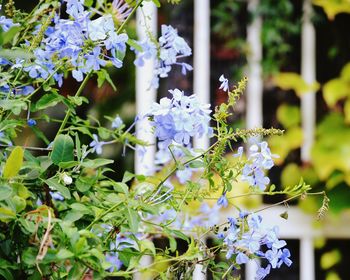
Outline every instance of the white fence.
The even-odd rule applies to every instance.
[[[278,207],[263,211],[263,216],[268,217],[266,220],[272,225],[276,224],[280,226],[280,237],[286,239],[300,239],[300,280],[315,280],[315,262],[313,241],[315,237],[322,236],[328,238],[350,238],[350,220],[339,220],[339,224],[328,224],[321,229],[317,230],[311,226],[314,218],[303,213],[295,207],[290,207],[288,221],[281,219],[279,215],[285,210]],[[202,102],[209,103],[210,95],[210,0],[194,0],[194,91]],[[247,41],[250,45],[250,55],[248,59],[247,75],[249,79],[246,95],[247,101],[247,109],[246,122],[248,128],[261,127],[263,122],[262,107],[263,84],[261,64],[262,54],[261,34],[262,18],[256,17],[247,28]],[[316,80],[315,41],[315,31],[310,19],[312,10],[311,0],[304,0],[301,44],[302,62],[301,76],[310,84]],[[315,92],[309,92],[301,98],[302,124],[304,140],[301,152],[301,157],[304,162],[310,161],[310,150],[314,139],[315,121]],[[148,89],[154,65],[150,62],[141,70],[136,73],[136,92],[137,114],[141,113],[156,100],[156,92]],[[139,13],[137,19],[139,33],[141,37],[147,24],[155,35],[157,28],[157,8],[151,3],[147,2],[142,10],[146,17]],[[143,162],[146,162],[147,169],[153,167],[155,147],[149,147]],[[246,268],[246,280],[254,280],[256,268],[254,264],[248,264]],[[138,128],[137,136],[154,143],[153,136],[145,130]],[[140,156],[136,152],[135,165],[136,173],[141,173],[145,171],[145,166],[141,165]],[[195,139],[195,147],[207,148],[210,141]],[[201,271],[202,267],[197,266],[193,279],[205,279],[205,275]],[[248,9],[254,11],[259,4],[259,0],[248,0]]]

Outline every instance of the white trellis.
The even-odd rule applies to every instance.
[[[281,207],[277,207],[266,210],[262,214],[270,225],[280,225],[280,237],[286,239],[300,239],[300,280],[315,280],[315,268],[313,239],[320,236],[331,238],[350,238],[350,223],[349,218],[339,219],[337,224],[328,223],[321,229],[316,230],[312,225],[314,217],[304,214],[297,208],[289,207],[289,218],[287,222],[279,216],[285,209]],[[194,91],[202,102],[209,103],[210,97],[210,0],[194,0]],[[246,118],[247,128],[261,127],[263,122],[262,103],[263,86],[261,62],[262,56],[261,31],[262,19],[256,16],[247,28],[247,41],[250,46],[250,53],[248,59],[247,73],[249,80],[246,96],[247,100],[247,113]],[[303,11],[302,38],[301,36],[302,66],[301,73],[306,82],[311,83],[316,80],[315,73],[316,66],[315,55],[315,31],[310,19],[312,10],[311,0],[304,0]],[[315,94],[311,92],[304,95],[301,100],[302,122],[304,137],[301,155],[304,162],[310,161],[310,150],[314,139],[315,117]],[[148,109],[151,103],[156,100],[156,91],[149,89],[149,82],[152,75],[153,65],[150,61],[144,68],[136,71],[136,93],[137,113],[141,114]],[[145,165],[152,168],[154,160],[155,147],[149,148],[143,160],[144,165],[141,164],[140,156],[136,153],[135,164],[136,172],[145,172]],[[147,2],[144,6],[143,11],[146,15],[153,15],[145,18],[153,33],[157,31],[156,9],[152,4]],[[142,125],[137,127],[137,135],[143,139],[153,143],[154,139],[150,133],[140,129],[146,126]],[[254,264],[248,264],[246,268],[246,280],[254,280],[256,268]],[[142,14],[137,15],[138,33],[141,38],[144,32],[145,24]],[[197,280],[206,279],[203,267],[197,266],[194,273],[193,278]],[[209,144],[209,140],[195,139],[195,146],[199,148],[206,148]],[[248,9],[253,12],[259,4],[259,0],[248,0]]]

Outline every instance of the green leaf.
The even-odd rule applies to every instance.
[[[21,147],[15,147],[11,153],[9,157],[6,162],[3,173],[3,177],[7,179],[14,177],[17,175],[23,163],[23,159],[24,151]]]
[[[56,256],[57,258],[61,260],[70,258],[74,257],[74,254],[70,251],[64,248],[60,249]]]
[[[2,99],[4,100],[0,100],[0,107],[4,109],[5,110],[10,110],[14,115],[18,115],[20,114],[22,110],[26,110],[27,109],[27,105],[25,102],[18,99],[14,100],[6,99]]]
[[[136,233],[138,232],[138,228],[140,220],[140,218],[136,210],[129,208],[131,207],[126,207],[126,211],[125,215],[126,215],[128,221],[128,225],[132,233]]]
[[[35,265],[36,261],[36,257],[38,253],[38,249],[33,247],[27,247],[24,251],[22,255],[21,261],[22,259],[23,263],[28,265],[31,266]]]
[[[177,247],[177,242],[175,238],[171,236],[168,236],[169,240],[170,251],[173,252],[175,252]]]
[[[82,102],[88,103],[88,99],[84,97],[80,96],[68,96],[68,98],[73,104],[77,106],[80,106],[84,103]]]
[[[350,88],[348,85],[344,80],[340,79],[334,79],[329,81],[324,85],[323,90],[323,96],[326,102],[329,107],[334,107],[338,101],[348,96],[350,92]]]
[[[91,7],[93,4],[93,0],[85,0],[84,5],[88,7]]]
[[[34,57],[33,53],[23,49],[0,49],[0,57],[15,61],[18,57],[19,58],[27,60],[34,58]],[[10,33],[10,30],[9,31]]]
[[[81,192],[85,192],[89,190],[92,186],[94,184],[95,180],[94,178],[87,178],[81,177],[76,181],[76,185],[77,189]]]
[[[64,198],[69,199],[71,198],[71,195],[69,189],[63,185],[59,183],[57,178],[54,177],[46,180],[45,179],[45,183],[52,189],[57,191],[61,193],[61,194]]]
[[[97,72],[98,79],[97,80],[99,89],[102,85],[103,85],[106,80],[112,87],[115,92],[117,90],[116,87],[113,82],[109,74],[105,69],[101,69],[101,70]]]
[[[135,176],[134,174],[127,171],[126,171],[123,176],[122,182],[125,183],[126,183],[133,179]]]
[[[15,37],[19,32],[21,28],[20,26],[13,26],[5,33],[4,33],[2,38],[3,40],[2,45],[4,45],[8,43],[11,43]],[[24,50],[18,49],[13,51],[17,52],[19,54],[28,56],[29,55],[24,53],[29,51],[28,50]]]
[[[62,96],[55,93],[50,93],[42,96],[36,103],[32,110],[34,112],[45,109],[45,108],[52,107],[56,105],[63,100],[63,98]]]
[[[0,221],[5,222],[5,223],[10,221],[16,218],[16,213],[9,208],[5,207],[0,207]]]
[[[348,97],[344,105],[344,110],[345,122],[348,124],[350,124],[350,98]]]
[[[140,241],[140,248],[141,252],[148,250],[154,255],[156,255],[156,251],[154,243],[152,241],[145,239]]]
[[[301,171],[298,165],[294,163],[290,163],[292,164],[288,164],[283,170],[281,176],[281,182],[283,186],[293,186],[298,184],[301,177]]]
[[[333,20],[337,14],[342,13],[350,13],[350,3],[346,0],[314,0],[311,2],[315,5],[322,7],[327,15],[328,19]]]
[[[280,123],[286,128],[300,124],[301,118],[300,110],[298,106],[291,106],[286,104],[282,104],[282,105],[278,107],[277,114],[277,118]]]
[[[130,39],[128,39],[127,44],[134,49],[140,52],[144,51],[143,50],[141,46],[134,40]]]
[[[129,191],[129,187],[125,183],[117,182],[113,182],[113,187],[115,191],[119,193],[123,193],[127,195]]]
[[[10,271],[11,270],[0,268],[0,276],[4,277],[3,278],[3,279],[8,280],[12,280],[14,279]]]
[[[21,226],[25,231],[25,233],[33,233],[37,230],[36,229],[34,222],[28,220],[23,218],[20,218],[19,221]]]
[[[73,210],[69,212],[64,218],[65,221],[74,222],[82,218],[84,214],[80,212],[78,212],[74,210]]]
[[[83,204],[79,203],[74,203],[70,205],[71,208],[77,211],[82,213],[87,214],[91,212],[89,208]]]
[[[162,6],[161,5],[159,1],[160,0],[152,0],[152,1],[158,8]]]
[[[26,206],[26,200],[16,195],[17,196],[14,196],[11,200],[15,207],[16,208],[16,212],[18,213],[24,210]]]
[[[2,185],[1,187],[0,185],[0,201],[5,200],[11,197],[13,190],[10,186],[6,185]]]
[[[188,236],[187,236],[183,233],[181,231],[167,228],[162,229],[164,230],[164,231],[167,235],[171,235],[179,238],[186,241],[187,242],[189,242],[189,240]]]
[[[107,159],[99,158],[97,159],[91,160],[87,160],[82,163],[82,166],[88,168],[96,168],[110,164],[114,162],[113,160]]]
[[[50,157],[54,164],[58,165],[59,163],[73,161],[74,159],[74,143],[72,139],[69,135],[58,135],[54,141],[53,148],[53,150]]]
[[[299,97],[303,94],[305,93],[312,92],[316,92],[319,88],[319,83],[315,82],[311,84],[308,84],[299,74],[290,72],[286,72],[284,73],[280,73],[275,76],[274,75],[273,81],[274,79],[275,84],[284,90],[294,90]]]

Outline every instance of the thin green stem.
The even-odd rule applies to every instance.
[[[92,72],[89,72],[84,79],[77,91],[75,95],[73,96],[77,97],[80,96],[87,83],[91,76]],[[72,110],[70,109],[68,109],[59,129],[56,135],[57,137],[60,134],[65,127],[72,112]]]
[[[287,203],[289,201],[296,199],[296,198],[301,196],[305,194],[306,195],[323,195],[326,193],[323,191],[320,192],[308,193],[307,192],[301,193],[298,194],[286,199],[276,203],[262,208],[252,213],[257,213],[279,205]]]
[[[99,221],[105,216],[116,209],[123,203],[125,202],[123,201],[121,202],[120,202],[114,205],[102,213],[91,222],[86,228],[86,230],[90,230],[92,227],[94,225]]]

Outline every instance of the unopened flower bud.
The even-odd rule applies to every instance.
[[[72,184],[73,180],[72,177],[71,177],[65,173],[62,174],[62,179],[65,185],[69,185]]]

